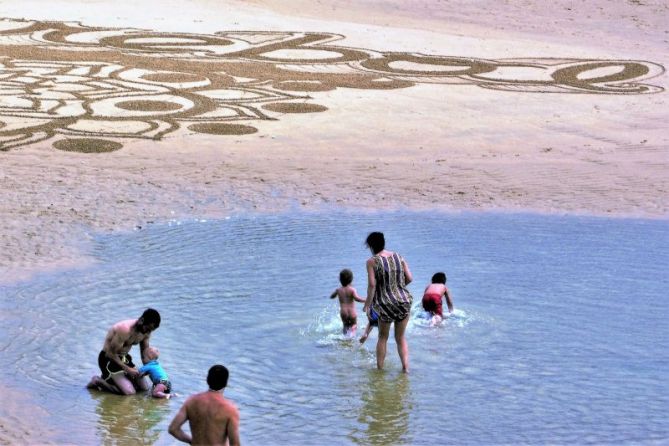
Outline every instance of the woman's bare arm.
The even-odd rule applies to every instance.
[[[367,294],[367,298],[363,307],[363,311],[367,312],[371,304],[375,291],[376,284],[374,272],[374,262],[373,257],[367,260],[366,264],[368,280]]]
[[[413,278],[412,274],[407,263],[406,262],[404,258],[402,258],[402,264],[404,272],[405,280],[405,284],[409,284],[412,282]]]

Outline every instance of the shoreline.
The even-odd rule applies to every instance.
[[[269,119],[239,121],[253,124],[255,133],[214,135],[215,125],[198,132],[188,122],[158,139],[109,138],[124,147],[109,153],[71,153],[62,134],[0,153],[0,216],[6,229],[0,237],[0,273],[6,278],[22,271],[76,265],[84,261],[88,231],[124,231],[153,222],[185,217],[214,218],[245,211],[271,212],[332,206],[345,209],[388,209],[549,213],[624,218],[669,219],[669,137],[666,132],[669,42],[669,6],[654,1],[615,6],[595,1],[573,9],[570,2],[558,2],[549,11],[534,1],[520,7],[489,1],[475,5],[459,0],[437,4],[422,0],[409,9],[400,1],[286,4],[272,0],[214,3],[208,0],[195,0],[185,10],[179,2],[100,2],[82,10],[79,0],[57,0],[47,9],[37,0],[7,5],[6,16],[58,21],[67,20],[91,27],[138,28],[157,33],[267,32],[335,33],[339,38],[323,45],[368,52],[373,60],[383,54],[401,55],[407,60],[395,62],[393,88],[376,88],[374,81],[356,82],[311,74],[297,92],[289,88],[308,73],[342,67],[319,64],[286,65],[277,63],[269,72],[254,72],[262,82],[284,82],[288,88],[269,91],[291,101],[260,106],[239,101],[230,105]],[[664,91],[653,94],[601,94],[597,91],[525,89],[522,81],[537,74],[532,69],[539,60],[548,68],[559,58],[590,58],[598,63],[623,58],[646,60],[655,72],[638,82]],[[456,63],[482,59],[494,64],[535,60],[512,76],[501,69],[499,75],[517,83],[487,85],[478,77],[433,79],[428,76],[402,77],[402,70],[425,69],[416,54],[456,58]],[[181,66],[191,81],[206,71],[195,62]],[[139,56],[131,44],[127,58],[132,67]],[[24,99],[5,97],[5,105],[16,107]],[[104,125],[87,115],[84,126]],[[243,86],[243,70],[232,74],[242,77],[233,87]],[[281,78],[293,69],[295,78]],[[7,51],[17,52],[14,40]],[[11,21],[2,25],[13,33]],[[128,121],[139,128],[144,122]],[[0,132],[6,127],[0,116]]]
[[[90,254],[92,242],[97,234],[112,233],[122,234],[145,230],[154,225],[163,225],[189,223],[201,221],[218,221],[241,216],[274,214],[279,215],[302,213],[308,214],[335,212],[345,214],[406,213],[439,213],[445,215],[459,214],[538,215],[549,217],[605,219],[620,220],[644,220],[669,222],[669,215],[626,214],[622,213],[593,213],[586,210],[566,212],[560,210],[516,208],[425,206],[421,207],[410,207],[388,203],[386,207],[358,206],[343,206],[334,204],[318,204],[306,206],[294,202],[284,207],[258,208],[241,208],[221,210],[204,215],[184,214],[165,216],[108,226],[93,223],[71,222],[60,226],[58,231],[49,231],[51,235],[42,237],[36,235],[28,238],[35,244],[23,244],[22,251],[30,250],[36,247],[51,245],[45,252],[25,257],[20,264],[0,268],[0,287],[14,287],[30,281],[44,274],[62,274],[90,267],[98,263]],[[61,244],[57,246],[52,243],[57,239]]]

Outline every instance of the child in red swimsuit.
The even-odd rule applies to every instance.
[[[431,325],[439,323],[443,318],[442,301],[442,297],[445,297],[449,312],[449,313],[453,313],[453,306],[452,299],[445,284],[447,280],[446,275],[442,272],[438,272],[433,275],[431,284],[426,287],[422,300],[422,305],[424,310],[430,313],[432,318]]]

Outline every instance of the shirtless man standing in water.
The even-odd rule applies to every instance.
[[[134,395],[138,390],[143,391],[148,390],[148,385],[135,366],[129,353],[132,345],[140,344],[140,357],[149,346],[150,333],[159,327],[161,319],[159,314],[156,310],[148,308],[139,319],[124,320],[113,325],[108,332],[105,339],[103,348],[98,357],[98,362],[102,375],[93,377],[87,387],[94,388],[124,395]]]
[[[209,370],[207,378],[209,390],[192,396],[187,399],[169,426],[169,433],[180,441],[196,445],[223,445],[236,446],[240,444],[239,431],[239,412],[235,405],[223,397],[223,391],[227,384],[229,373],[226,367],[222,365],[214,365]],[[182,426],[188,420],[192,437],[182,430]]]

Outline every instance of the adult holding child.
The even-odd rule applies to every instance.
[[[366,261],[368,279],[367,298],[363,310],[369,314],[370,307],[378,316],[379,322],[379,331],[376,349],[377,368],[383,370],[391,324],[394,325],[394,335],[399,356],[402,364],[403,372],[408,373],[409,369],[409,353],[405,333],[409,318],[413,298],[406,286],[411,282],[413,278],[407,263],[403,257],[397,253],[385,249],[385,238],[382,232],[371,232],[365,242],[373,256]]]
[[[150,334],[160,326],[161,318],[159,313],[154,309],[148,307],[138,319],[130,319],[121,321],[115,324],[108,330],[103,347],[98,356],[98,362],[101,372],[101,376],[94,376],[88,384],[88,388],[94,388],[124,395],[131,395],[139,391],[146,391],[149,387],[136,367],[129,352],[132,346],[139,344],[140,348],[140,356],[144,357],[146,351],[149,347]]]

